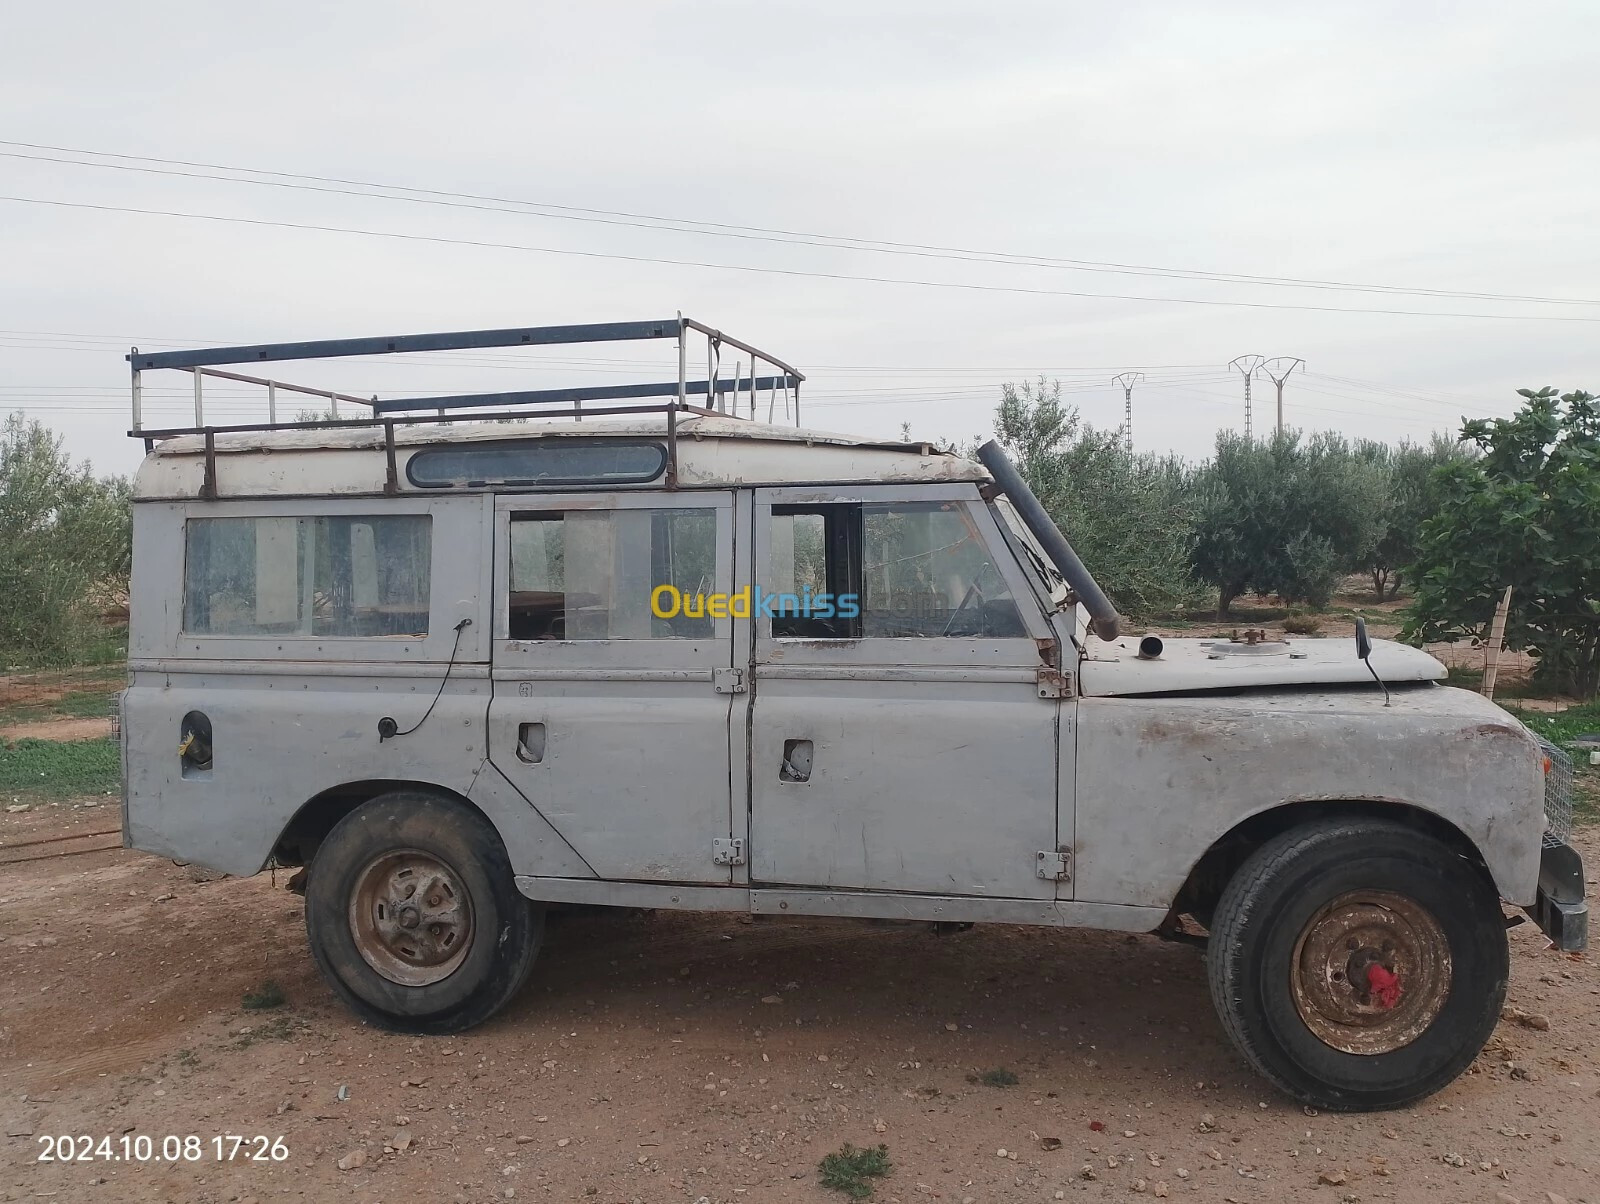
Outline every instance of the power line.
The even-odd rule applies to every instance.
[[[1373,284],[1120,263],[822,234],[575,206],[247,167],[0,140],[0,146],[22,147],[24,151],[0,151],[0,156],[23,160],[369,198],[725,238],[934,259],[1247,285],[1556,305],[1598,305],[1600,300]],[[117,163],[60,158],[55,155],[85,155],[129,161]],[[215,174],[229,172],[277,178],[257,179]],[[53,155],[25,153],[49,150]],[[161,163],[164,167],[135,166]]]
[[[1151,303],[1308,312],[1599,324],[1600,317],[1399,310],[1379,308],[1318,306],[1279,303],[1114,294],[947,281],[922,280],[609,253],[385,231],[235,216],[119,206],[0,194],[0,201],[100,212],[166,217],[259,227],[343,234],[410,242],[558,255],[578,258],[696,268],[756,274],[1030,296],[1052,296]]]

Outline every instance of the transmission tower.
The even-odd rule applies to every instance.
[[[1276,388],[1277,402],[1276,412],[1277,420],[1277,433],[1281,436],[1284,429],[1283,395],[1284,383],[1297,366],[1304,369],[1305,360],[1295,357],[1275,357],[1262,364],[1260,369],[1274,382]]]
[[[1252,417],[1251,384],[1253,376],[1259,369],[1264,360],[1262,355],[1245,355],[1234,358],[1228,365],[1229,369],[1240,371],[1244,379],[1244,435],[1247,440],[1252,439]]]
[[[1133,449],[1132,420],[1132,396],[1134,385],[1145,377],[1142,372],[1125,372],[1114,378],[1114,382],[1123,388],[1125,396],[1125,420],[1123,430],[1125,447],[1130,453]]]

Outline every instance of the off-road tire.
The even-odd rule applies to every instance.
[[[526,982],[543,941],[545,909],[518,893],[502,839],[478,811],[456,800],[420,791],[395,791],[370,800],[345,816],[322,842],[309,869],[305,907],[307,931],[312,955],[332,989],[365,1020],[387,1030],[429,1035],[459,1032],[484,1022],[508,1003]],[[352,902],[367,869],[384,856],[413,854],[434,860],[449,869],[470,910],[471,930],[466,951],[442,979],[422,985],[404,985],[379,972],[362,954],[352,918]]]
[[[1362,1111],[1398,1108],[1435,1092],[1458,1076],[1479,1053],[1500,1018],[1509,972],[1505,922],[1498,895],[1485,869],[1436,838],[1393,821],[1351,819],[1304,825],[1268,841],[1245,862],[1229,882],[1216,909],[1207,954],[1209,984],[1216,1010],[1233,1044],[1259,1073],[1301,1102],[1333,1110]],[[1416,1037],[1398,1048],[1366,1053],[1347,1052],[1321,1039],[1302,1015],[1291,980],[1303,935],[1332,902],[1364,891],[1402,897],[1425,912],[1448,943],[1450,978],[1437,1012]]]

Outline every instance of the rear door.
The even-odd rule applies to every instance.
[[[723,844],[732,837],[729,736],[734,621],[715,600],[730,593],[733,561],[733,494],[726,492],[582,494],[499,497],[496,503],[496,622],[489,738],[491,761],[603,879],[655,882],[728,883],[732,872]]]

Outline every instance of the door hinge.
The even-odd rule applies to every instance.
[[[1042,667],[1037,672],[1038,693],[1041,698],[1060,698],[1071,697],[1073,693],[1072,674],[1053,667]]]
[[[738,694],[746,692],[745,669],[741,667],[719,667],[713,669],[713,688],[715,693],[726,694]]]
[[[1070,846],[1061,846],[1058,850],[1048,851],[1039,851],[1036,855],[1036,875],[1041,879],[1061,881],[1070,881],[1072,868],[1072,851]]]
[[[713,864],[718,865],[745,865],[745,842],[743,838],[714,838],[712,843],[713,847]]]

